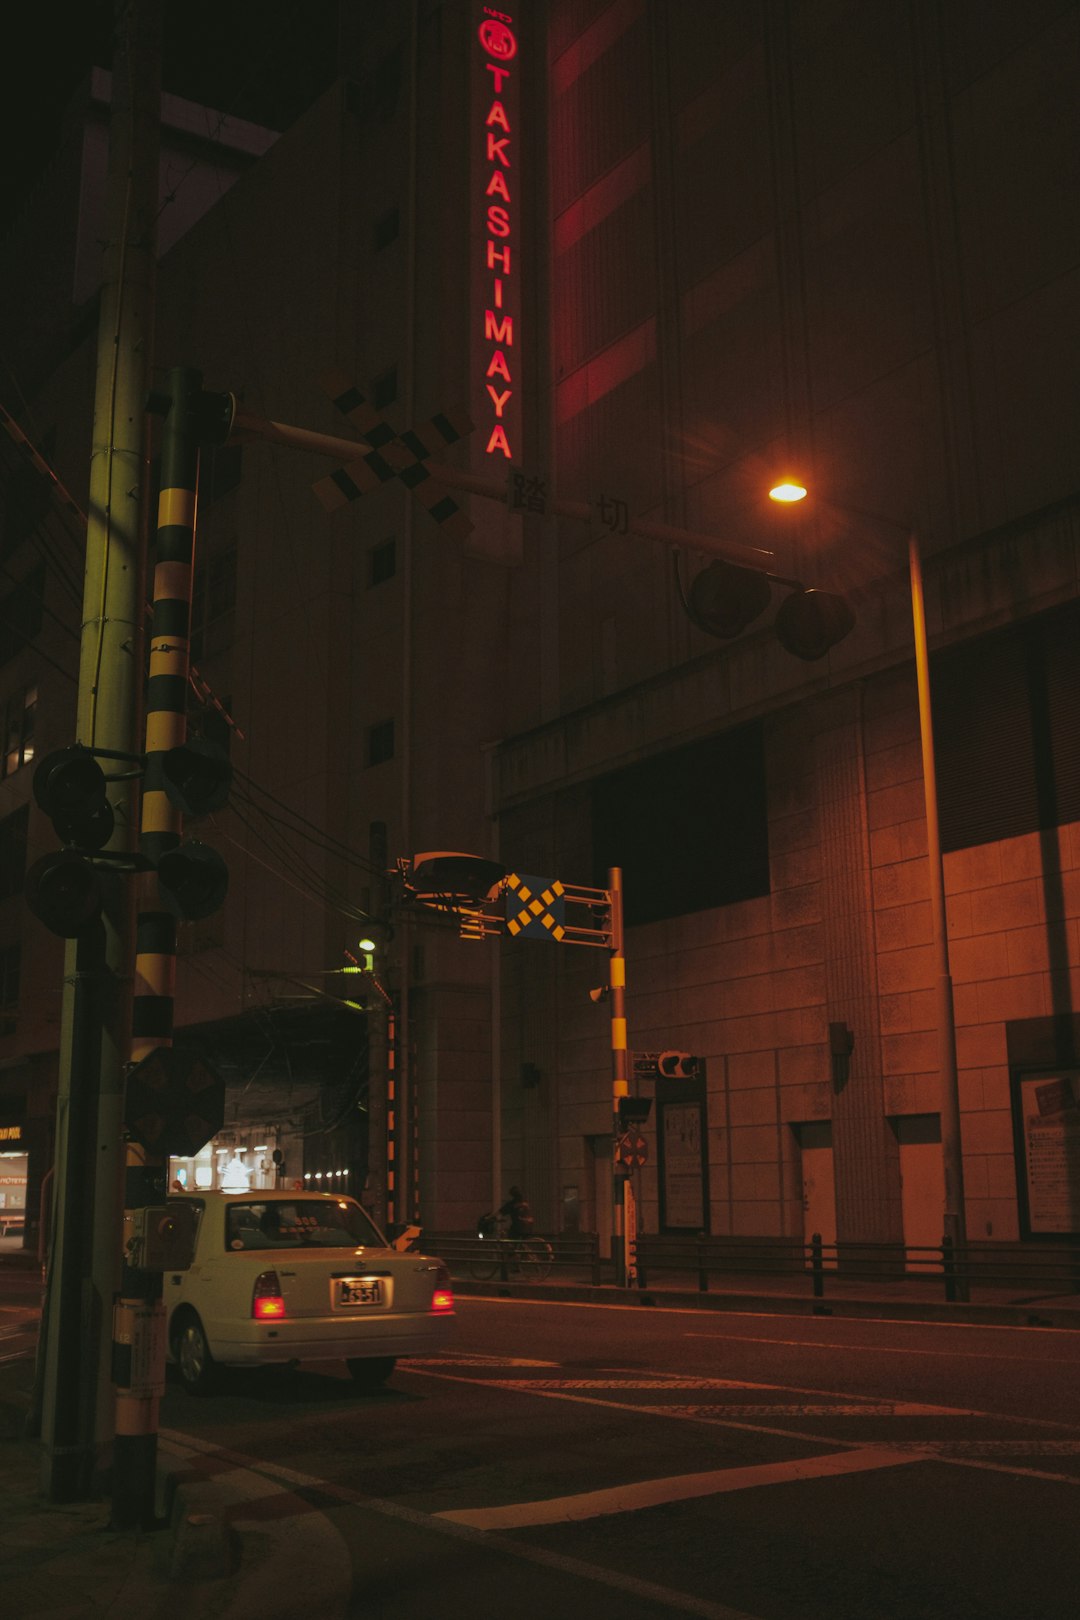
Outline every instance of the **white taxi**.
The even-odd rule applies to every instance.
[[[213,1386],[218,1366],[251,1367],[295,1361],[344,1360],[357,1383],[375,1388],[389,1378],[398,1357],[429,1354],[443,1347],[452,1329],[454,1303],[447,1268],[439,1259],[390,1247],[363,1208],[350,1197],[327,1193],[288,1193],[275,1190],[230,1194],[215,1192],[170,1195],[170,1203],[194,1204],[198,1216],[194,1260],[189,1270],[165,1272],[164,1287],[169,1353],[186,1388],[202,1394]]]

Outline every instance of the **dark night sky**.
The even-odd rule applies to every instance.
[[[234,114],[282,129],[303,111],[334,75],[338,0],[209,0],[164,0],[163,88]],[[91,65],[111,66],[113,0],[80,0],[76,6],[50,2],[20,10],[18,47],[7,44],[8,83],[0,100],[2,171],[0,175],[0,221],[4,220],[51,155],[62,113]]]

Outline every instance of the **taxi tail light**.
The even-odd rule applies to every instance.
[[[278,1275],[275,1270],[268,1270],[259,1274],[254,1283],[252,1295],[252,1318],[257,1320],[282,1319],[286,1314],[285,1304]]]
[[[441,1313],[454,1312],[454,1298],[450,1282],[450,1277],[448,1269],[445,1265],[440,1265],[436,1273],[435,1278],[431,1308],[434,1313]]]

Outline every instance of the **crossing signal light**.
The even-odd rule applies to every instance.
[[[24,889],[25,897],[32,913],[53,933],[65,938],[76,938],[100,913],[103,897],[99,871],[88,859],[72,848],[47,854],[33,864],[27,873]]]
[[[812,589],[794,592],[783,601],[777,613],[774,628],[781,645],[791,654],[807,662],[819,660],[854,628],[855,613],[844,597],[833,593]]]
[[[222,808],[227,801],[232,777],[232,767],[225,749],[220,743],[202,738],[191,738],[183,744],[167,750],[162,761],[163,785],[169,801],[188,816],[198,816]]]
[[[657,1059],[657,1075],[662,1078],[695,1078],[698,1073],[698,1058],[690,1053],[670,1050],[661,1053]]]
[[[711,563],[698,574],[690,586],[687,604],[690,617],[697,626],[708,634],[721,639],[730,639],[736,636],[765,611],[771,599],[771,590],[768,578],[762,573],[719,560]]]
[[[199,920],[210,915],[222,905],[228,889],[228,868],[218,851],[197,840],[188,840],[162,855],[157,864],[158,886],[164,904],[173,915],[182,920]]]
[[[63,845],[96,852],[108,843],[114,829],[114,815],[106,796],[106,780],[102,768],[89,749],[79,745],[73,745],[46,755],[34,769],[33,792],[36,803],[50,818],[57,835]]]

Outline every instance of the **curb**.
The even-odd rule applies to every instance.
[[[738,1293],[710,1293],[673,1289],[620,1289],[613,1285],[490,1282],[454,1277],[453,1284],[456,1294],[516,1299],[548,1298],[570,1303],[604,1303],[639,1307],[691,1309],[721,1313],[753,1312],[767,1314],[844,1317],[871,1319],[1053,1328],[1080,1330],[1080,1309],[1036,1304],[996,1304],[963,1302],[890,1300],[878,1297],[818,1299],[801,1295]]]

